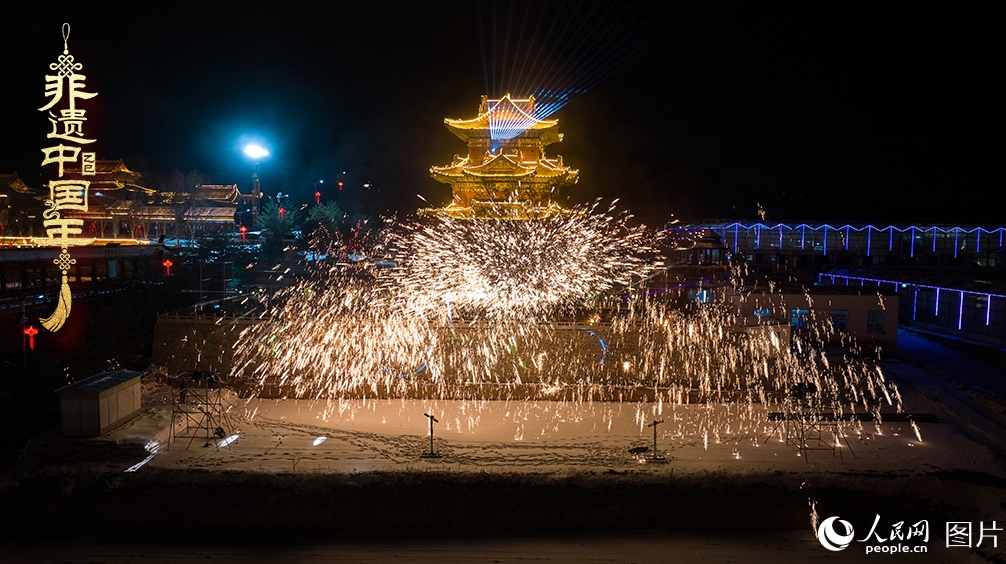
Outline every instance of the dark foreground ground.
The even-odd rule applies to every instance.
[[[980,472],[917,470],[892,474],[854,467],[844,473],[780,472],[740,475],[659,475],[602,468],[570,475],[486,472],[414,471],[337,474],[280,474],[230,471],[216,472],[147,467],[135,474],[120,471],[143,457],[142,448],[120,446],[101,452],[72,451],[82,457],[96,457],[118,470],[81,472],[63,455],[17,462],[23,438],[0,476],[0,564],[15,562],[532,562],[810,562],[819,558],[830,562],[1006,562],[1006,537],[1000,533],[997,547],[945,548],[945,522],[1006,522],[1006,480]],[[997,453],[1002,445],[1003,391],[998,348],[988,360],[968,349],[950,350],[925,338],[904,334],[895,374],[940,408],[941,421],[952,422]],[[842,552],[827,552],[813,536],[811,501],[821,519],[836,515],[855,523],[859,540],[878,514],[888,529],[893,522],[928,520],[931,534],[927,554],[867,555],[857,542]],[[30,434],[8,413],[13,436]]]
[[[315,535],[271,535],[263,540],[223,530],[219,535],[168,539],[156,534],[124,540],[113,534],[89,535],[85,538],[65,539],[43,544],[16,542],[0,548],[0,562],[65,563],[169,563],[221,562],[254,564],[267,563],[371,563],[396,562],[409,564],[548,563],[595,563],[632,562],[641,564],[678,562],[795,564],[821,560],[826,562],[895,561],[940,562],[946,556],[954,562],[985,561],[972,559],[969,553],[892,556],[866,556],[860,552],[827,553],[808,533],[774,532],[671,533],[657,531],[629,534],[550,536],[503,538],[499,537],[433,538],[405,537],[332,538]]]
[[[964,473],[944,474],[806,476],[778,473],[766,476],[723,476],[656,477],[630,472],[602,472],[560,477],[553,475],[429,472],[304,475],[281,475],[239,472],[199,472],[150,469],[144,472],[28,477],[3,484],[0,501],[5,517],[0,562],[351,562],[807,562],[816,557],[838,562],[881,558],[922,562],[1004,562],[1002,551],[944,548],[944,522],[991,520],[991,495],[1005,512],[1006,480]],[[928,555],[866,555],[858,543],[841,553],[830,553],[818,544],[812,532],[809,499],[814,501],[823,518],[835,514],[865,527],[880,513],[888,529],[895,520],[928,520],[932,529]]]

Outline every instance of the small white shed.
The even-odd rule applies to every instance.
[[[70,436],[99,436],[138,414],[141,408],[141,373],[136,371],[119,370],[101,373],[56,390],[60,398],[62,434]]]

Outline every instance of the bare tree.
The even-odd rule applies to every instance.
[[[187,173],[184,173],[177,169],[174,170],[168,183],[168,191],[179,193],[192,193],[195,188],[203,183],[203,179],[202,175],[198,170],[194,169]]]

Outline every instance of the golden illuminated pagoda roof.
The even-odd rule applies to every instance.
[[[10,174],[0,174],[0,189],[4,188],[8,188],[17,193],[29,195],[35,195],[35,191],[24,183],[16,171]]]
[[[95,163],[95,174],[86,176],[82,175],[80,167],[66,167],[65,177],[72,179],[82,179],[90,182],[90,189],[92,193],[99,192],[112,192],[124,189],[128,191],[150,195],[154,194],[157,190],[138,184],[144,175],[128,169],[122,159],[98,159]]]
[[[455,218],[472,219],[506,219],[523,220],[551,216],[563,210],[556,202],[561,188],[578,182],[578,171],[564,166],[561,157],[549,158],[545,156],[545,146],[562,140],[557,120],[540,120],[535,118],[535,98],[513,99],[508,95],[493,101],[482,95],[478,118],[467,120],[444,120],[447,127],[458,137],[468,142],[468,152],[463,156],[455,155],[450,165],[431,167],[430,172],[434,180],[451,185],[452,197],[450,204],[444,208],[423,210],[423,213],[445,213]]]
[[[236,204],[241,195],[239,190],[237,184],[199,184],[195,188],[191,195],[193,200],[202,201],[210,201],[225,204]]]
[[[435,178],[439,176],[446,177],[453,179],[462,177],[483,178],[501,177],[510,178],[520,178],[534,175],[537,168],[537,162],[522,162],[518,154],[514,153],[494,155],[488,152],[485,159],[481,164],[471,164],[468,158],[457,158],[453,164],[445,167],[431,167],[431,173]]]
[[[433,166],[430,170],[432,176],[439,181],[447,183],[461,179],[490,181],[498,179],[508,179],[519,180],[533,177],[537,180],[561,180],[562,185],[576,183],[578,171],[569,169],[563,166],[561,157],[555,159],[543,158],[532,162],[522,161],[517,152],[494,155],[488,152],[484,161],[480,164],[471,164],[468,158],[456,156],[453,164],[441,167]]]
[[[466,120],[448,118],[443,121],[449,130],[462,140],[467,141],[474,138],[478,139],[490,137],[491,121],[508,125],[514,131],[521,131],[511,138],[529,137],[537,138],[545,145],[562,141],[562,134],[558,133],[558,120],[540,120],[535,117],[535,100],[533,96],[525,99],[514,99],[508,94],[501,99],[492,100],[482,95],[478,117]]]

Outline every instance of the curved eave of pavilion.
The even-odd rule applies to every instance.
[[[503,153],[497,154],[487,153],[486,158],[481,164],[463,167],[464,173],[481,177],[506,176],[523,177],[535,173],[538,167],[536,162],[532,163],[523,163],[517,153]]]
[[[574,178],[578,177],[579,170],[571,170],[566,168],[562,169],[548,169],[543,167],[539,167],[536,176],[543,178],[551,178],[570,177]]]
[[[462,171],[468,162],[468,158],[462,158],[447,166],[434,166],[430,168],[430,173],[433,178],[440,182],[446,183],[450,183],[456,180],[462,176]]]
[[[461,177],[460,170],[453,167],[431,167],[430,172],[432,178],[442,183],[451,184]]]
[[[493,178],[508,179],[522,179],[535,176],[536,168],[532,167],[516,171],[489,171],[477,169],[464,169],[462,172],[462,177],[476,179],[489,179]]]
[[[471,139],[489,139],[490,135],[488,114],[483,114],[477,118],[469,120],[454,120],[446,117],[444,121],[447,128],[460,139],[467,142]],[[539,138],[543,144],[547,145],[562,141],[562,136],[558,132],[558,120],[541,120],[534,123],[526,130],[513,138]]]

